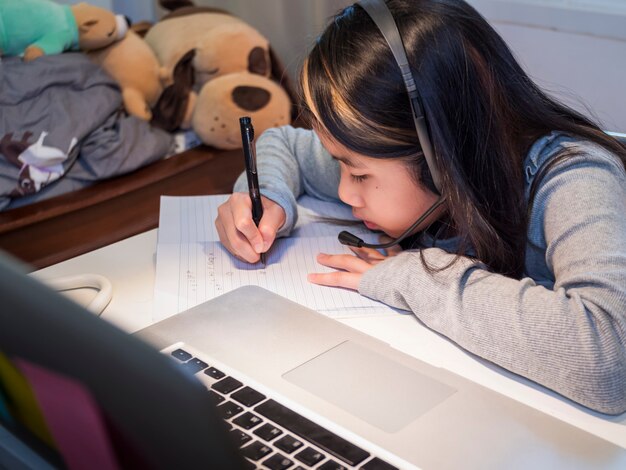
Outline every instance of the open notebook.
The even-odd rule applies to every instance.
[[[394,309],[348,290],[319,286],[309,283],[306,278],[308,273],[332,271],[316,262],[318,252],[335,253],[350,253],[349,249],[337,242],[337,233],[346,228],[367,240],[375,240],[377,236],[362,226],[350,226],[320,221],[319,216],[343,220],[353,220],[350,209],[337,203],[323,201],[305,196],[299,199],[298,222],[290,237],[278,239],[268,253],[267,265],[245,263],[230,255],[220,242],[214,223],[219,205],[227,199],[228,195],[188,197],[162,197],[158,235],[154,320],[160,320],[244,285],[257,285],[324,314],[336,318],[352,316],[394,314]]]

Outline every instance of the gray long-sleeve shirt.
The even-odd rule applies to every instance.
[[[469,351],[545,386],[577,402],[600,412],[618,414],[626,411],[626,172],[618,159],[600,147],[555,132],[538,140],[525,158],[526,195],[539,168],[565,148],[574,148],[578,154],[552,168],[540,184],[536,193],[529,224],[524,277],[519,280],[490,272],[478,261],[463,256],[449,268],[434,274],[426,271],[417,250],[405,251],[378,264],[363,275],[359,287],[361,294],[399,308],[412,311],[425,325],[444,335]],[[304,193],[323,199],[338,200],[339,167],[312,131],[283,127],[266,131],[259,140],[257,147],[260,184],[264,195],[281,205],[286,211],[286,222],[277,235],[288,235],[297,220],[296,199]],[[455,244],[445,239],[440,245],[422,250],[428,262],[435,267],[447,265],[456,255],[447,251]],[[235,186],[236,191],[246,191],[245,178],[240,177]]]

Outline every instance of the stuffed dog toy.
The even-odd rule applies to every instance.
[[[295,101],[290,93],[287,82],[278,83],[272,74],[272,64],[279,64],[270,50],[269,43],[258,31],[227,12],[211,8],[191,6],[190,2],[178,0],[166,2],[162,0],[161,5],[175,10],[149,29],[145,37],[172,81],[165,89],[153,111],[153,124],[170,131],[180,128],[192,128],[205,144],[224,149],[240,148],[242,144],[240,134],[239,117],[246,115],[251,117],[258,135],[268,128],[291,123],[292,105]],[[284,79],[286,75],[278,72],[278,79]]]
[[[192,64],[195,74],[195,90],[197,91],[209,80],[229,73],[245,71],[269,77],[270,69],[269,42],[255,29],[235,16],[215,9],[199,7],[184,7],[176,10],[166,16],[146,33],[145,39],[155,53],[161,65],[172,75],[174,67],[189,50],[195,49],[195,56]]]
[[[149,121],[152,117],[151,108],[155,106],[163,91],[163,82],[166,77],[166,73],[157,60],[154,53],[144,40],[131,29],[122,40],[118,41],[107,47],[88,52],[88,56],[95,62],[102,66],[118,83],[121,89],[124,106],[127,112],[144,120]]]

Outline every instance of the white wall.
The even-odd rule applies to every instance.
[[[547,91],[579,110],[597,117],[605,129],[626,132],[626,0],[613,0],[613,12],[603,11],[601,3],[596,4],[596,11],[592,10],[593,2],[586,2],[586,8],[560,8],[555,0],[551,2],[556,6],[549,6],[521,1],[499,0],[469,0],[491,23],[501,34],[531,77]]]

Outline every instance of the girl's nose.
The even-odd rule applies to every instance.
[[[355,184],[351,180],[349,175],[342,173],[339,184],[338,191],[338,195],[341,201],[353,207],[363,207],[363,200]]]

